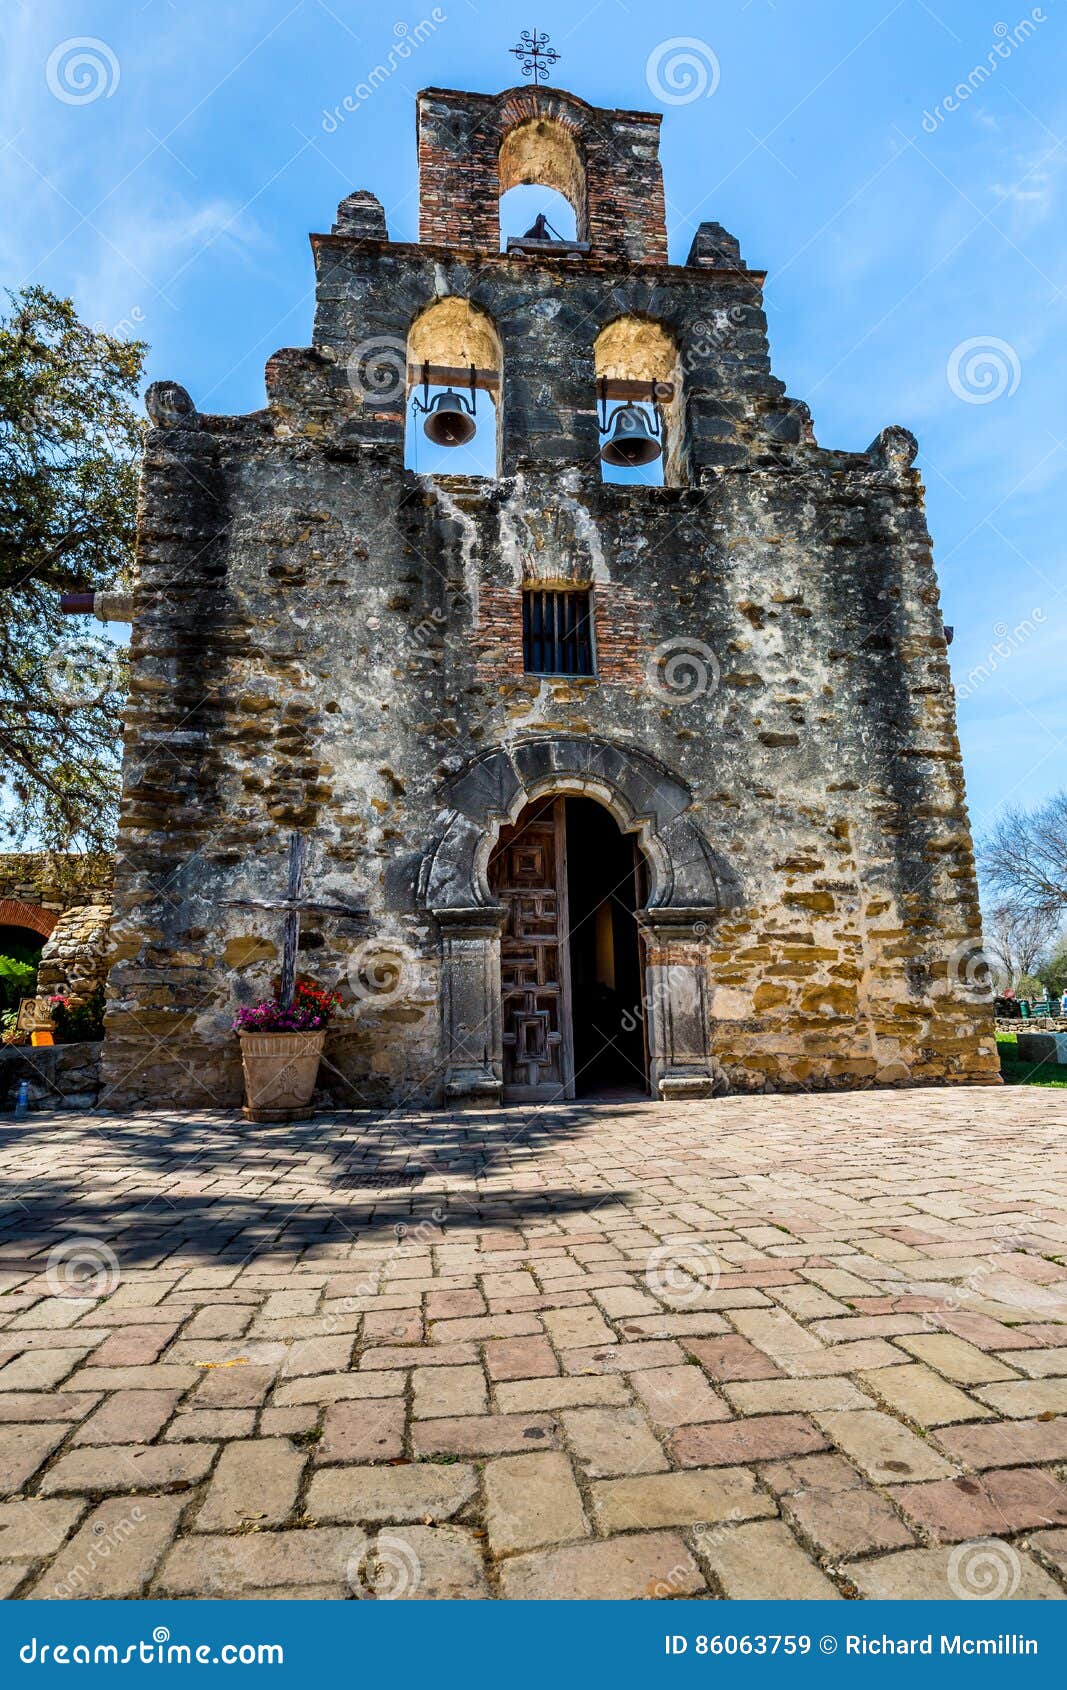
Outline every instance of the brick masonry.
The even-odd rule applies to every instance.
[[[460,1114],[339,1115],[274,1130],[173,1110],[153,1119],[72,1113],[49,1122],[46,1134],[0,1129],[0,1182],[20,1194],[0,1219],[0,1588],[14,1597],[271,1596],[573,1598],[1064,1598],[1066,1589],[1067,1213],[1058,1162],[1066,1111],[1053,1092],[964,1088],[825,1097],[732,1097],[699,1102]],[[405,1191],[395,1185],[398,1165],[418,1170]]]

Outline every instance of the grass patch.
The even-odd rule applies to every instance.
[[[1034,1066],[1019,1059],[1017,1037],[1013,1034],[997,1034],[996,1039],[999,1055],[1002,1076],[1006,1084],[1022,1084],[1067,1089],[1067,1068],[1050,1060]]]

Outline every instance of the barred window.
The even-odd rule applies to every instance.
[[[523,592],[523,635],[525,672],[534,674],[590,676],[594,674],[591,597],[590,590],[531,589]]]

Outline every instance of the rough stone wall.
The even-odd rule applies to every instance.
[[[10,900],[25,903],[56,916],[76,905],[83,905],[109,895],[113,878],[113,861],[110,855],[42,852],[0,854],[0,902]]]
[[[63,994],[77,1004],[84,1003],[96,987],[106,981],[109,967],[109,933],[112,911],[111,903],[99,902],[69,908],[59,918],[42,951],[37,978],[37,990],[40,995]]]
[[[28,1083],[28,1101],[31,1110],[86,1109],[95,1107],[100,1091],[100,1063],[102,1044],[99,1040],[42,1047],[0,1047],[0,1112],[15,1107],[20,1082]]]
[[[746,270],[724,231],[705,225],[687,266],[633,267],[604,251],[576,264],[393,244],[364,234],[313,237],[319,288],[313,346],[269,361],[267,410],[242,418],[197,417],[180,389],[156,394],[144,466],[106,1063],[110,1100],[234,1104],[241,1093],[233,1007],[267,991],[279,959],[280,917],[260,905],[282,895],[289,830],[308,832],[312,897],[367,909],[366,917],[306,916],[301,964],[322,980],[343,980],[349,1009],[328,1043],[323,1083],[337,1102],[414,1104],[442,1096],[449,975],[442,973],[442,935],[420,892],[427,855],[447,824],[441,785],[483,750],[570,735],[640,751],[692,795],[690,818],[739,884],[740,898],[693,929],[707,970],[709,1033],[718,1085],[738,1088],[994,1079],[991,1006],[966,996],[966,962],[981,936],[946,645],[912,439],[888,429],[865,454],[819,449],[806,411],[770,373],[759,273]],[[447,293],[469,298],[492,316],[503,346],[500,479],[434,480],[403,469],[404,402],[350,376],[369,342],[404,343],[413,317]],[[663,321],[680,347],[683,485],[651,489],[601,483],[592,346],[601,327],[628,309]],[[548,680],[521,673],[521,589],[541,579],[591,585],[602,661],[596,680]],[[654,938],[649,961],[671,965],[671,944]]]

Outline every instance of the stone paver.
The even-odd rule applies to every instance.
[[[975,1392],[984,1404],[1009,1417],[1027,1418],[1031,1416],[1045,1414],[1054,1415],[1067,1414],[1067,1377],[1011,1381],[1006,1383],[975,1387]]]
[[[262,1590],[325,1584],[346,1593],[350,1588],[349,1569],[354,1576],[368,1548],[367,1535],[359,1528],[349,1526],[231,1536],[192,1536],[181,1539],[170,1552],[156,1580],[155,1589],[160,1595],[197,1596],[249,1595]]]
[[[699,1547],[726,1597],[745,1600],[754,1599],[835,1599],[840,1593],[802,1549],[786,1525],[778,1521],[762,1521],[754,1524],[725,1527],[717,1532],[703,1534]]]
[[[110,1445],[122,1443],[140,1444],[154,1439],[175,1413],[181,1393],[173,1391],[116,1391],[77,1429],[72,1438],[73,1445],[88,1444]]]
[[[666,1469],[669,1465],[664,1449],[654,1435],[644,1414],[636,1408],[605,1409],[601,1408],[585,1408],[563,1411],[561,1418],[567,1438],[581,1468],[590,1478],[653,1472]]]
[[[0,1178],[21,1195],[0,1218],[0,1591],[4,1596],[603,1599],[1004,1596],[1061,1599],[1067,1588],[1067,1251],[1066,1099],[1022,1089],[950,1089],[730,1099],[683,1105],[608,1104],[471,1116],[339,1114],[260,1133],[212,1113],[132,1120],[67,1113],[0,1125]],[[120,1280],[101,1297],[58,1295],[46,1271],[50,1248],[72,1237],[99,1239],[117,1254]],[[715,1256],[719,1277],[662,1272],[664,1248],[698,1265]]]
[[[681,1537],[671,1532],[650,1532],[513,1558],[502,1566],[500,1576],[503,1596],[510,1599],[578,1600],[583,1599],[635,1600],[694,1595],[705,1589],[705,1581]]]
[[[624,1406],[631,1401],[624,1379],[614,1376],[592,1377],[579,1376],[517,1381],[501,1384],[495,1392],[501,1413],[511,1414],[589,1406]]]
[[[1067,1419],[1053,1419],[1049,1421],[1001,1421],[994,1424],[941,1428],[935,1434],[937,1443],[949,1455],[976,1469],[1004,1466],[1030,1465],[1036,1463],[1067,1462]]]
[[[991,1470],[980,1478],[967,1476],[925,1484],[893,1487],[890,1493],[907,1516],[928,1531],[935,1542],[987,1537],[996,1532],[1016,1532],[1033,1528],[1060,1526],[1067,1523],[1067,1489],[1053,1474],[1036,1469]]]
[[[489,1377],[494,1380],[511,1381],[558,1375],[559,1365],[550,1345],[543,1337],[533,1337],[495,1340],[485,1345],[485,1358]]]
[[[65,1424],[42,1423],[30,1425],[7,1425],[0,1429],[0,1495],[7,1496],[17,1493],[33,1476],[63,1439],[68,1435],[70,1428]]]
[[[70,1449],[43,1475],[39,1487],[41,1495],[68,1494],[98,1495],[121,1492],[184,1490],[204,1479],[210,1470],[215,1452],[215,1445],[198,1443],[182,1444],[172,1442],[156,1445],[86,1446]]]
[[[808,1453],[827,1447],[825,1437],[811,1420],[801,1415],[784,1414],[744,1417],[722,1424],[684,1427],[671,1438],[669,1446],[677,1463],[683,1466],[694,1466],[759,1462]]]
[[[894,1412],[924,1428],[939,1425],[991,1417],[991,1411],[976,1403],[963,1391],[942,1379],[927,1366],[914,1364],[861,1371],[858,1378]]]
[[[418,1419],[485,1414],[488,1407],[486,1381],[482,1368],[473,1365],[451,1368],[413,1369],[413,1414]]]
[[[653,1424],[668,1428],[728,1418],[730,1411],[723,1399],[716,1394],[696,1366],[656,1368],[632,1373],[630,1382]]]
[[[899,1338],[899,1347],[955,1382],[963,1386],[1007,1380],[1017,1376],[1012,1368],[965,1340],[948,1333],[916,1333]]]
[[[366,1559],[361,1581],[377,1595],[390,1599],[439,1600],[487,1599],[489,1592],[479,1541],[470,1530],[455,1526],[428,1527],[415,1525],[396,1531],[379,1531]]]
[[[45,1500],[34,1498],[0,1504],[0,1561],[15,1558],[41,1559],[51,1555],[59,1548],[86,1508],[81,1500]]]
[[[827,1488],[802,1489],[785,1497],[782,1503],[783,1516],[814,1543],[819,1551],[835,1561],[879,1549],[897,1548],[914,1542],[913,1535],[898,1517],[889,1499],[871,1487],[850,1485],[846,1492]]]
[[[1064,1599],[1064,1590],[1026,1554],[1010,1544],[987,1540],[973,1546],[972,1556],[956,1556],[948,1547],[916,1549],[843,1565],[842,1572],[852,1582],[861,1597],[880,1600],[906,1599],[923,1600],[1029,1600]]]
[[[136,1499],[112,1498],[100,1504],[26,1594],[36,1599],[65,1600],[99,1598],[133,1598],[142,1594],[174,1533],[182,1503],[181,1498],[145,1497]]]
[[[324,1462],[343,1462],[362,1463],[395,1459],[403,1453],[405,1417],[405,1405],[389,1397],[372,1401],[337,1402],[327,1409],[322,1435],[317,1450],[317,1459]]]
[[[773,1500],[758,1489],[753,1473],[741,1467],[703,1471],[674,1472],[598,1482],[592,1486],[593,1505],[599,1528],[606,1533],[645,1527],[689,1525],[705,1522],[756,1518],[776,1512]]]
[[[456,1462],[447,1465],[415,1464],[392,1467],[332,1467],[319,1470],[312,1479],[307,1493],[307,1513],[313,1520],[375,1523],[388,1522],[413,1522],[451,1518],[477,1491],[477,1473],[473,1466]]]
[[[872,1481],[880,1484],[936,1478],[952,1472],[951,1465],[927,1443],[887,1414],[872,1409],[821,1414],[816,1417],[836,1446],[845,1452]]]
[[[561,1452],[549,1452],[503,1457],[489,1464],[486,1473],[486,1516],[490,1549],[494,1555],[537,1548],[587,1536],[590,1530],[569,1459]]]
[[[254,1522],[261,1525],[279,1525],[290,1514],[296,1499],[306,1458],[286,1439],[265,1437],[255,1440],[230,1442],[223,1449],[194,1524],[196,1531],[234,1530]]]

